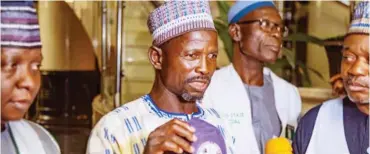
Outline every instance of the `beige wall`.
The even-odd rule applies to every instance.
[[[154,71],[151,64],[149,62],[147,54],[148,49],[152,41],[151,36],[147,28],[147,18],[149,14],[153,7],[149,2],[139,1],[128,1],[124,10],[124,38],[125,42],[124,47],[123,64],[123,68],[125,76],[122,83],[122,98],[123,102],[127,102],[139,97],[144,94],[148,93],[152,85],[152,82],[154,78]]]
[[[85,28],[81,24],[79,20],[74,13],[70,7],[65,2],[61,1],[39,1],[38,9],[40,28],[41,36],[41,40],[43,45],[42,52],[44,57],[41,70],[56,71],[60,71],[83,70],[83,71],[95,69],[95,61],[94,50],[90,39],[86,32]]]
[[[333,37],[341,35],[345,33],[349,24],[349,8],[338,2],[322,1],[311,1],[309,5],[309,18],[308,33],[323,39],[326,38]],[[310,77],[312,80],[313,87],[319,87],[330,88],[329,79],[329,69],[328,58],[326,55],[324,47],[316,46],[318,45],[308,44],[307,61],[308,66],[317,70],[324,76],[325,80],[321,79],[314,74],[310,72]]]

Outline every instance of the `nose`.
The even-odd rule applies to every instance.
[[[369,68],[368,64],[363,62],[359,59],[349,68],[348,73],[353,76],[365,76],[369,75]]]
[[[27,90],[28,91],[29,91],[35,88],[36,86],[36,82],[37,78],[35,76],[31,71],[32,70],[26,69],[22,70],[24,71],[19,71],[19,80],[18,78],[17,84],[18,88]]]
[[[274,27],[270,29],[273,29],[269,32],[271,32],[271,36],[274,36],[272,37],[279,39],[277,40],[281,41],[283,36],[282,37],[283,33],[282,32],[278,30],[278,27]]]
[[[204,75],[209,75],[210,69],[209,67],[210,65],[207,59],[207,56],[203,55],[201,59],[200,60],[198,67],[196,68],[196,72],[201,74]]]

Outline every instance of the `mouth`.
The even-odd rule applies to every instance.
[[[25,100],[13,100],[8,103],[15,105],[14,106],[15,108],[22,111],[27,110],[28,110],[28,109],[30,106],[32,102],[33,101]]]
[[[369,87],[366,87],[360,84],[355,83],[351,83],[349,84],[348,85],[348,90],[352,91],[353,92],[357,92],[368,91]]]
[[[280,51],[280,47],[276,45],[267,45],[268,49],[269,49],[275,53],[279,53]]]
[[[202,92],[204,92],[208,86],[209,81],[203,80],[199,81],[193,81],[188,84],[197,91]]]

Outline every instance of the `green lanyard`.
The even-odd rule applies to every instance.
[[[19,149],[17,145],[13,134],[11,128],[9,124],[8,125],[9,133],[13,144],[16,151],[16,154],[20,154]]]

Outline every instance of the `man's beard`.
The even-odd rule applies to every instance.
[[[203,94],[200,96],[195,96],[190,94],[190,92],[185,89],[184,89],[181,95],[181,98],[185,101],[189,102],[194,101],[199,101],[203,99]],[[211,77],[207,76],[194,76],[196,77],[192,77],[185,80],[183,85],[185,85],[194,81],[199,80],[207,80],[209,84]]]
[[[182,99],[188,102],[195,101],[199,101],[203,99],[203,96],[192,96],[189,92],[185,91],[181,94]]]

